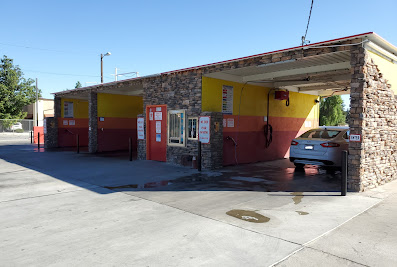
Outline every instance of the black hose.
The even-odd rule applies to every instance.
[[[272,135],[273,131],[272,127],[269,123],[269,118],[270,100],[270,96],[271,92],[275,90],[276,89],[271,89],[270,91],[269,89],[267,100],[267,124],[266,124],[264,129],[265,141],[265,147],[268,148],[272,142]]]

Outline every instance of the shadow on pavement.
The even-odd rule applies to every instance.
[[[285,159],[275,161],[226,167],[220,170],[198,172],[197,170],[161,162],[128,160],[128,152],[124,152],[93,154],[84,153],[77,154],[74,150],[66,149],[56,149],[46,150],[33,145],[5,145],[0,147],[0,157],[7,161],[50,176],[59,180],[102,194],[117,191],[248,191],[271,192],[283,191],[290,192],[340,192],[340,171],[333,174],[327,174],[325,170],[312,166],[307,166],[303,169],[295,169],[294,165]],[[106,188],[110,191],[101,189],[92,185]]]

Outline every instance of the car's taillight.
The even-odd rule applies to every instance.
[[[329,142],[327,143],[322,143],[321,146],[324,147],[328,148],[329,147],[340,147],[340,144],[336,143]]]
[[[292,141],[291,144],[292,145],[294,146],[300,144],[298,142],[294,141]]]

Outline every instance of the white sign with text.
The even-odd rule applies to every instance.
[[[200,117],[199,118],[199,141],[200,141],[205,144],[211,143],[210,142],[210,117],[208,116],[202,116]]]
[[[144,140],[144,119],[142,118],[138,118],[137,121],[137,131],[138,139],[140,140]]]

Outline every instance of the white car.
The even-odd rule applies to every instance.
[[[342,153],[343,150],[348,150],[349,144],[349,127],[335,126],[323,126],[308,131],[296,138],[292,140],[290,150],[290,161],[294,163],[296,167],[302,168],[305,164],[308,164],[322,166],[329,169],[337,168],[341,167]]]
[[[12,125],[10,129],[13,131],[19,129],[23,129],[22,124],[19,122],[15,123],[14,125]]]

